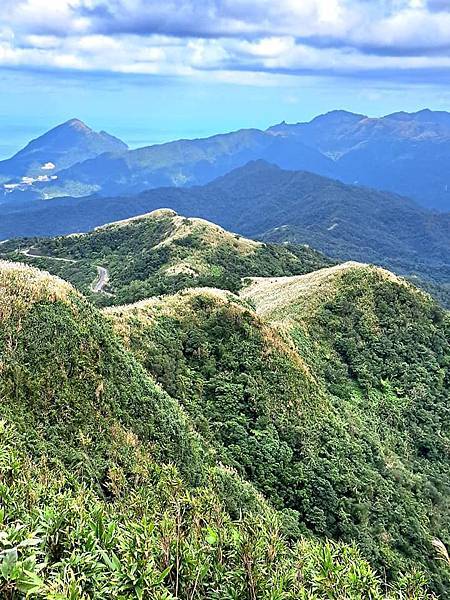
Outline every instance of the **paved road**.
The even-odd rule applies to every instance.
[[[106,268],[97,265],[97,277],[92,284],[91,288],[94,293],[103,293],[107,294],[107,292],[104,292],[104,288],[109,282],[109,274]],[[62,258],[50,256],[46,256],[32,253],[32,248],[30,248],[19,251],[24,255],[28,257],[35,258],[44,258],[56,261],[67,262],[72,263],[76,263],[79,261],[72,259]]]
[[[97,266],[97,270],[98,274],[97,278],[92,285],[92,290],[94,293],[98,293],[102,292],[104,287],[108,284],[109,280],[109,275],[107,269],[101,266]]]
[[[42,258],[63,262],[76,263],[77,261],[73,259],[61,258],[51,256],[47,256],[38,254],[33,254],[31,248],[30,248],[23,250],[19,250],[21,251],[19,252],[28,257],[35,258]]]

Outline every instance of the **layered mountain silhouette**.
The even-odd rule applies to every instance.
[[[278,125],[265,132],[253,130],[129,151],[123,143],[74,120],[52,130],[4,163],[3,196],[0,201],[0,597],[67,598],[353,598],[434,600],[449,597],[448,546],[450,531],[449,480],[450,314],[427,293],[373,262],[447,288],[450,306],[450,212],[435,212],[400,194],[354,185],[354,168],[383,182],[401,172],[401,162],[418,179],[421,161],[439,162],[441,172],[429,170],[429,205],[445,207],[445,159],[450,117],[447,113],[400,113],[379,119],[337,111],[306,124]],[[372,170],[362,168],[373,152]]]
[[[108,222],[126,218],[166,207],[186,215],[205,218],[243,235],[274,241],[308,244],[336,258],[369,261],[394,267],[404,264],[425,268],[448,264],[448,250],[450,243],[450,214],[436,214],[419,206],[411,200],[397,195],[351,185],[303,171],[288,171],[262,161],[253,161],[206,185],[189,188],[170,187],[154,189],[130,197],[112,197],[64,198],[44,203],[38,200],[24,208],[5,213],[0,226],[0,240],[21,236],[39,236],[58,235],[88,230]]]
[[[0,162],[0,181],[7,182],[27,184],[32,182],[22,181],[23,176],[37,180],[54,181],[50,176],[77,163],[108,152],[122,152],[128,149],[127,144],[103,131],[97,132],[78,119],[71,119],[33,140],[24,148],[15,154],[12,158]]]
[[[282,167],[309,170],[331,175],[333,171],[333,162],[320,152],[304,144],[298,138],[284,138],[254,129],[250,129],[194,140],[181,140],[133,150],[123,153],[108,153],[74,165],[60,173],[57,182],[39,184],[36,188],[47,197],[61,195],[84,195],[88,192],[97,192],[103,195],[112,195],[136,193],[147,189],[164,186],[186,187],[198,184],[204,184],[252,160],[263,159],[274,162]]]
[[[310,122],[292,125],[282,124],[269,128],[268,132],[290,139],[298,140],[333,160],[335,165],[334,175],[343,181],[362,184],[398,193],[412,197],[425,206],[442,210],[450,210],[449,172],[450,160],[450,113],[442,111],[432,111],[427,109],[414,113],[399,112],[380,118],[372,118],[343,111],[334,111],[316,118]]]
[[[445,211],[450,209],[449,181],[448,174],[450,150],[450,113],[423,110],[416,113],[401,112],[378,118],[341,111],[334,111],[318,117],[307,123],[287,124],[283,122],[266,130],[246,129],[202,139],[182,140],[127,151],[126,144],[104,132],[95,133],[80,121],[74,119],[54,129],[31,143],[11,159],[0,163],[0,175],[4,182],[15,178],[44,176],[49,174],[49,163],[54,163],[58,176],[33,182],[33,192],[46,198],[64,195],[80,196],[98,193],[104,196],[137,193],[146,189],[164,186],[183,187],[206,183],[252,160],[262,159],[286,169],[306,170],[354,184],[360,184],[409,196],[425,207]]]

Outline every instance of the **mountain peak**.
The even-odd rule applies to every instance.
[[[368,117],[366,115],[355,113],[341,109],[336,109],[338,110],[333,110],[318,116],[311,120],[310,123],[320,122],[322,121],[335,122],[339,121],[354,122],[362,120],[360,119],[365,119]]]
[[[46,165],[51,164],[54,173],[78,163],[105,153],[116,153],[125,151],[129,148],[123,141],[103,131],[96,132],[78,118],[73,118],[56,126],[30,142],[10,159],[0,163],[0,173],[4,179],[8,178],[13,182],[23,180],[24,177],[31,178],[32,182],[37,181]]]
[[[278,172],[282,170],[279,166],[263,159],[256,159],[250,161],[243,165],[239,166],[220,177],[210,183],[210,185],[214,185],[215,181],[226,179],[234,178],[238,175],[243,175],[247,176],[253,174],[258,174],[263,171]]]
[[[80,119],[76,118],[72,118],[65,122],[60,125],[59,127],[69,127],[82,131],[88,132],[92,132],[93,130],[82,121]]]

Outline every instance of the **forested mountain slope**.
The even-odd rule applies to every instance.
[[[150,190],[134,197],[112,198],[59,199],[49,202],[33,201],[28,205],[11,209],[3,206],[4,216],[0,223],[0,235],[3,239],[20,236],[50,235],[86,231],[104,223],[167,207],[184,215],[205,218],[241,235],[279,244],[306,244],[338,260],[357,260],[379,264],[400,274],[409,276],[441,299],[444,305],[450,304],[450,265],[449,261],[450,233],[450,214],[436,214],[422,208],[409,199],[365,188],[349,185],[307,172],[287,171],[262,161],[255,161],[204,186],[187,189],[165,188]]]
[[[276,513],[254,488],[217,462],[224,456],[218,445],[194,430],[200,425],[177,400],[159,387],[125,348],[111,326],[112,316],[104,317],[66,282],[23,265],[0,262],[0,487],[0,595],[5,598],[61,599],[174,598],[263,598],[304,599],[329,598],[431,598],[419,576],[409,573],[386,587],[355,548],[298,536],[293,512]],[[274,360],[286,362],[291,353],[281,341]],[[285,367],[299,373],[300,364]]]
[[[205,438],[216,448],[221,461],[234,467],[278,507],[288,508],[301,531],[358,543],[370,559],[391,578],[413,566],[431,574],[435,588],[446,597],[449,579],[444,564],[437,561],[432,538],[448,540],[450,520],[446,498],[449,491],[449,379],[450,343],[448,315],[426,295],[384,270],[351,263],[296,277],[260,278],[241,292],[241,299],[213,290],[194,290],[107,311],[116,323],[115,328],[144,367],[179,400]],[[263,320],[241,301],[254,303]]]
[[[200,477],[206,454],[199,441],[176,402],[163,393],[124,350],[101,315],[67,283],[36,269],[2,261],[0,272],[1,348],[2,352],[0,390],[2,401],[2,415],[17,424],[18,429],[34,452],[61,459],[70,466],[74,473],[101,480],[108,470],[108,459],[111,430],[118,421],[138,435],[143,443],[151,440],[154,456],[177,464],[191,482]]]
[[[98,265],[107,270],[109,279],[105,294],[91,296],[98,303],[121,304],[163,293],[170,293],[186,287],[209,286],[237,291],[241,286],[243,277],[259,275],[265,276],[301,274],[332,263],[319,253],[302,246],[281,246],[256,242],[228,232],[215,224],[199,219],[190,219],[177,215],[173,210],[158,210],[146,215],[101,227],[87,234],[48,239],[14,240],[0,246],[0,253],[16,260],[25,260],[61,276],[75,284],[85,293],[90,293]],[[47,259],[36,257],[40,255],[52,257]]]

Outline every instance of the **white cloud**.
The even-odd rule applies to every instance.
[[[382,77],[385,71],[420,73],[423,78],[439,69],[449,69],[450,15],[443,0],[280,0],[276,3],[272,0],[70,0],[3,0],[4,7],[0,17],[0,65],[38,69],[121,72],[126,73],[210,77],[225,80],[267,81],[271,73],[324,73],[338,74],[367,73]]]

